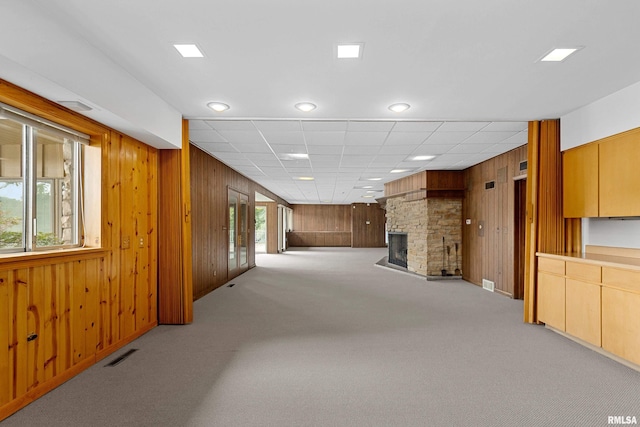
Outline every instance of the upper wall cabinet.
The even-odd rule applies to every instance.
[[[563,212],[565,218],[592,217],[640,216],[640,169],[637,165],[640,155],[640,128],[610,137],[599,141],[568,150],[563,153]]]
[[[625,216],[640,216],[640,168],[638,164],[640,157],[640,128],[611,138],[599,144],[599,186],[600,190],[599,213],[600,217]]]
[[[598,204],[598,144],[588,144],[563,152],[563,210],[565,218],[597,217],[599,213]]]

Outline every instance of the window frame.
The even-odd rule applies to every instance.
[[[21,247],[0,248],[0,254],[9,254],[30,253],[62,249],[84,247],[84,239],[83,172],[82,168],[84,145],[89,145],[89,136],[9,106],[0,102],[0,116],[22,125],[22,143],[21,156],[22,178],[10,178],[6,181],[22,182],[23,192],[23,206],[22,243]],[[55,195],[51,209],[54,213],[52,226],[56,236],[62,237],[61,220],[63,209],[58,199],[62,191],[62,179],[53,177],[37,177],[38,160],[38,130],[62,138],[63,143],[70,142],[72,149],[72,158],[70,183],[71,187],[72,230],[71,243],[57,245],[37,246],[37,239],[38,226],[37,221],[37,191],[39,182],[50,182],[52,191]],[[43,151],[41,162],[45,162],[45,156]]]

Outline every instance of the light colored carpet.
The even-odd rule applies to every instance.
[[[385,253],[385,249],[301,248],[279,255],[258,255],[256,268],[233,280],[235,287],[222,287],[195,303],[195,322],[188,326],[160,326],[6,420],[1,427],[24,426],[606,426],[610,415],[640,416],[640,374],[540,326],[522,324],[522,301],[515,301],[461,281],[430,281],[373,266]],[[117,367],[103,367],[108,361],[132,348],[140,349]]]

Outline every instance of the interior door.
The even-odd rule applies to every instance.
[[[249,233],[248,221],[249,207],[249,196],[232,189],[228,189],[228,277],[233,278],[248,269]]]

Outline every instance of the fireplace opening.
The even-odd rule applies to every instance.
[[[408,249],[407,238],[407,233],[397,233],[388,233],[389,247],[389,251],[388,262],[402,267],[407,267],[407,253]]]

